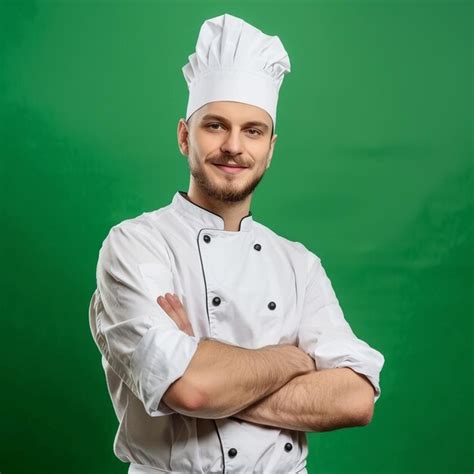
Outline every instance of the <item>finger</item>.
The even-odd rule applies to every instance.
[[[174,313],[180,322],[180,327],[184,330],[189,324],[188,318],[183,306],[182,305],[177,296],[171,293],[167,293],[165,296],[168,302],[173,309]]]
[[[187,321],[188,319],[187,314],[184,307],[179,298],[176,294],[172,294],[170,299],[174,309],[179,314],[180,318]]]
[[[179,300],[179,298],[174,294],[168,293],[164,296],[166,296],[167,300],[173,309],[176,315],[180,322],[180,328],[187,333],[187,329],[189,325],[189,321],[186,313],[183,306]]]
[[[178,328],[189,335],[194,336],[194,333],[191,324],[190,324],[183,306],[176,295],[170,293],[166,293],[164,297],[162,296],[158,297],[157,300],[160,305],[173,320],[177,324]]]
[[[172,294],[172,298],[175,311],[177,312],[186,329],[186,332],[191,335],[194,336],[194,332],[186,311],[178,296],[176,294]]]
[[[170,303],[168,299],[165,294],[164,298],[163,296],[158,297],[157,301],[163,309],[167,314],[178,326],[181,329],[183,325],[180,317],[176,312],[173,307]]]

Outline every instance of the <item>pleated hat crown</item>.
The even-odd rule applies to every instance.
[[[186,120],[198,109],[209,102],[218,101],[235,101],[249,104],[262,108],[271,116],[275,129],[278,94],[285,75],[291,71],[289,57],[279,37],[266,35],[258,29],[241,19],[228,13],[206,20],[201,27],[196,46],[196,51],[188,57],[189,61],[182,69],[189,91],[189,96],[186,114]]]

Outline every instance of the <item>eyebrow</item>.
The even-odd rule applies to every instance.
[[[201,118],[202,122],[209,120],[219,120],[223,122],[228,124],[229,122],[226,118],[215,114],[208,114]],[[244,122],[243,126],[259,126],[263,128],[264,130],[268,130],[269,129],[268,125],[260,121],[249,121],[245,123]]]

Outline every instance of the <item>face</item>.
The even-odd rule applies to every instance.
[[[188,157],[188,163],[191,175],[192,184],[209,197],[220,201],[233,202],[241,201],[251,194],[262,179],[270,164],[277,135],[272,135],[273,122],[269,114],[261,108],[239,102],[222,101],[208,103],[193,113],[187,122],[180,118],[178,126],[178,139],[181,152]]]

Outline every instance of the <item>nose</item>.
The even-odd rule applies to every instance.
[[[242,149],[239,130],[231,130],[226,136],[225,140],[222,144],[220,148],[223,154],[232,155],[232,156],[241,153]]]

